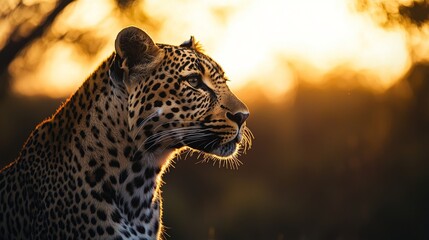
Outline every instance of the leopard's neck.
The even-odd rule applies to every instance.
[[[114,59],[113,54],[89,77],[81,87],[63,106],[53,117],[52,124],[57,127],[59,131],[66,131],[55,136],[60,142],[62,138],[68,138],[74,157],[73,165],[75,164],[84,183],[91,190],[90,194],[111,221],[125,238],[129,234],[150,239],[156,237],[161,226],[161,199],[159,195],[160,179],[162,173],[173,153],[171,150],[157,153],[146,153],[140,149],[141,142],[145,139],[136,139],[129,130],[128,115],[128,96],[125,87],[113,79],[109,73],[109,67]],[[161,166],[155,163],[163,163]]]

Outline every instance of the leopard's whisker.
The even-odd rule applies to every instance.
[[[159,109],[152,113],[147,116],[142,122],[137,125],[138,129],[134,132],[136,132],[133,138],[135,139],[133,140],[135,140],[138,134],[147,122],[155,117],[160,115],[162,111],[161,108]]]
[[[180,133],[183,134],[189,133],[192,134],[197,134],[195,131],[199,129],[199,127],[195,126],[191,126],[193,127],[186,127],[175,129],[173,129],[157,133],[152,135],[143,141],[139,146],[136,151],[134,155],[149,141],[152,141],[152,139],[157,140],[146,150],[149,150],[155,143],[156,142],[161,142],[161,140],[168,139],[168,138],[178,136],[176,135]],[[189,132],[192,131],[194,131],[193,132]]]

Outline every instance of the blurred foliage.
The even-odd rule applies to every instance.
[[[11,63],[25,48],[44,35],[45,31],[50,28],[50,27],[62,10],[70,4],[74,0],[59,0],[54,7],[49,7],[53,5],[51,1],[43,2],[35,2],[32,4],[28,4],[24,1],[21,0],[16,2],[8,1],[0,7],[0,17],[4,22],[8,22],[3,27],[9,30],[8,36],[3,37],[4,44],[0,51],[0,76],[5,83],[0,85],[3,88],[8,88],[9,86],[10,77],[6,72]],[[0,97],[6,93],[7,89],[0,89]]]
[[[389,0],[379,0],[375,1],[371,0],[356,0],[358,10],[362,11],[366,11],[370,13],[374,19],[378,21],[382,25],[388,27],[399,25],[410,24],[415,26],[420,27],[429,22],[429,2],[426,0],[395,1]]]
[[[18,67],[20,71],[31,72],[38,68],[42,58],[47,49],[52,48],[54,44],[63,43],[74,46],[77,53],[84,59],[91,60],[95,57],[106,44],[106,37],[101,34],[102,30],[109,27],[107,24],[112,24],[106,19],[101,19],[95,27],[75,26],[71,26],[59,23],[62,27],[52,28],[61,18],[63,12],[68,9],[72,11],[80,11],[75,8],[75,4],[82,1],[69,0],[28,1],[22,0],[17,1],[7,0],[2,4],[0,4],[0,32],[2,35],[0,38],[0,100],[10,89],[10,81],[13,80],[10,74],[9,68],[13,61],[22,60]],[[118,22],[150,25],[151,23],[142,8],[135,6],[143,0],[115,0],[111,3],[108,1],[104,4],[114,4],[112,11],[106,18],[112,18]]]

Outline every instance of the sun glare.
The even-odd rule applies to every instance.
[[[356,12],[348,0],[303,1],[289,0],[282,1],[270,0],[266,1],[249,0],[245,1],[235,1],[230,5],[213,1],[203,1],[204,4],[185,4],[185,8],[194,9],[181,9],[187,12],[186,17],[178,14],[177,8],[183,8],[183,2],[171,1],[167,4],[148,0],[149,13],[155,11],[153,17],[164,17],[166,22],[159,35],[167,39],[185,38],[184,34],[191,32],[197,35],[197,39],[201,39],[207,50],[224,67],[233,88],[240,88],[249,83],[255,84],[270,92],[269,96],[276,97],[292,88],[298,76],[308,81],[320,82],[325,75],[341,67],[353,74],[364,73],[367,78],[366,86],[378,89],[384,89],[392,85],[411,66],[404,32],[400,29],[384,29],[377,25],[366,15]],[[223,8],[228,14],[221,20],[215,17],[214,11]]]
[[[356,11],[352,1],[344,0],[311,0],[305,1],[289,0],[279,1],[273,0],[261,1],[255,0],[213,1],[168,0],[164,1],[146,0],[136,7],[142,7],[150,18],[159,22],[159,27],[155,32],[148,31],[157,42],[179,44],[193,35],[202,43],[205,51],[222,65],[229,79],[232,88],[239,89],[250,84],[269,92],[269,96],[275,98],[294,88],[298,79],[318,83],[323,82],[324,76],[340,69],[343,74],[363,75],[364,82],[359,83],[378,90],[388,88],[409,69],[411,62],[406,30],[399,28],[386,29],[377,25],[368,15]],[[70,51],[70,46],[63,45],[49,50],[53,60],[46,62],[37,74],[32,74],[32,85],[18,81],[14,88],[21,93],[28,94],[36,92],[53,96],[64,96],[73,91],[91,71],[85,62],[81,63]],[[109,14],[113,7],[109,4],[86,0],[80,1],[66,12],[60,23],[85,29],[96,26],[101,22],[110,21]],[[97,27],[103,36],[109,36],[109,43],[113,42],[121,23]],[[103,51],[103,57],[107,56],[109,51],[113,51],[113,46],[109,45]],[[66,76],[58,79],[59,72]],[[422,39],[413,39],[417,44]]]
[[[77,89],[81,83],[81,82],[75,80],[80,78],[82,73],[86,70],[83,65],[79,64],[79,57],[74,53],[72,48],[62,44],[58,44],[51,48],[45,53],[45,58],[54,59],[59,62],[63,62],[68,64],[56,64],[54,69],[52,68],[52,64],[42,64],[37,73],[44,77],[43,85],[34,80],[34,76],[30,74],[25,76],[16,83],[16,87],[19,92],[25,94],[29,92],[41,92],[53,97],[66,96],[70,94],[70,89]]]
[[[247,70],[249,75],[257,74],[259,70],[269,68],[274,64],[266,59],[275,59],[276,56],[281,55],[284,62],[294,63],[294,65],[305,63],[305,67],[302,72],[298,72],[301,76],[311,81],[320,81],[325,74],[341,66],[351,71],[367,71],[374,75],[374,86],[380,85],[389,86],[408,68],[408,60],[406,44],[401,32],[389,32],[377,26],[364,16],[352,12],[346,1],[331,0],[327,1],[316,1],[280,1],[275,4],[263,5],[259,2],[254,4],[243,16],[237,16],[243,23],[237,25],[231,33],[233,39],[244,39],[243,44],[247,45],[247,39],[251,39],[248,49],[259,47],[264,58],[254,57],[248,65]],[[268,78],[275,82],[293,81],[295,79],[286,77],[279,71],[271,71],[271,74],[265,75],[266,79],[259,78],[260,83],[263,87]],[[230,70],[235,71],[240,79],[249,77],[240,75],[241,69]],[[246,23],[249,28],[240,28]],[[283,68],[289,68],[287,64],[283,64]],[[250,61],[247,57],[244,61]],[[252,24],[247,24],[253,20]]]

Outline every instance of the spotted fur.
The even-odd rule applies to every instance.
[[[247,107],[229,90],[221,67],[209,57],[198,50],[193,38],[180,46],[155,44],[146,33],[136,27],[129,27],[119,32],[115,44],[116,51],[89,77],[72,97],[65,102],[53,116],[37,126],[28,139],[16,160],[2,170],[0,174],[0,239],[160,239],[162,234],[162,204],[160,194],[160,179],[170,160],[180,151],[187,149],[200,152],[209,157],[234,164],[234,157],[239,150],[250,146],[251,134],[244,123],[249,113]]]

